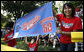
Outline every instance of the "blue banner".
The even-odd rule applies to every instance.
[[[40,7],[32,12],[18,19],[15,24],[14,35],[13,39],[14,38],[16,38],[28,36],[38,36],[39,34],[42,35],[53,33],[56,33],[56,28],[55,21],[53,16],[52,7],[52,2],[48,2],[50,3],[47,3],[41,7]]]

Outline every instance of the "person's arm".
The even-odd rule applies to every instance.
[[[14,31],[15,26],[15,22],[14,21],[13,29]]]
[[[7,43],[9,40],[8,41],[7,36],[5,36],[5,42]]]
[[[70,36],[71,36],[71,32],[67,32],[59,30],[59,31],[56,32],[58,35],[59,33],[64,34]],[[73,30],[72,32],[77,32],[77,30]]]
[[[56,12],[54,7],[52,8],[53,10],[53,16],[56,17],[57,17]]]
[[[25,43],[28,44],[30,42],[27,42],[27,37],[25,37]]]
[[[4,41],[7,42],[11,40],[15,38],[11,38],[11,39]]]
[[[70,36],[71,36],[71,32],[67,32],[59,30],[60,31],[55,32],[58,34],[61,34],[59,33],[64,34]]]
[[[57,39],[60,41],[59,37],[57,35]]]
[[[39,42],[39,37],[42,35],[38,35],[37,37],[36,44]]]
[[[71,34],[71,32],[67,32],[61,31],[61,34],[64,34],[70,36]]]
[[[45,37],[48,36],[48,35],[49,34],[45,35]]]

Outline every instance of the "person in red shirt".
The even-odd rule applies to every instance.
[[[37,38],[36,43],[34,39],[32,39],[30,43],[28,42],[27,41],[27,37],[25,37],[25,43],[29,45],[29,49],[27,50],[32,51],[37,51],[39,43],[39,40],[40,34]]]
[[[5,42],[7,42],[8,46],[15,47],[16,47],[17,41],[16,43],[16,39],[13,39],[14,34],[14,30],[8,30],[10,29],[7,30],[8,34],[5,35]],[[12,32],[11,33],[11,31],[12,31]]]
[[[62,34],[60,38],[60,51],[74,51],[75,45],[75,43],[73,42],[71,42],[71,32],[76,32],[78,30],[82,30],[82,22],[80,18],[75,16],[75,9],[72,4],[73,3],[65,3],[63,6],[63,14],[57,14],[56,16],[56,13],[53,7],[53,10],[54,18],[55,16],[60,23],[61,25],[61,30],[56,32],[57,34],[61,33]]]

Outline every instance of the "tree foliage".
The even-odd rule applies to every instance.
[[[73,4],[75,8],[78,6],[82,7],[83,3],[83,1],[68,1],[71,2]]]
[[[7,16],[5,16],[1,14],[1,27],[5,27],[5,26],[8,21],[6,17]]]
[[[12,13],[15,18],[19,18],[25,14],[30,12],[34,10],[40,6],[35,5],[37,4],[37,3],[42,6],[44,4],[48,2],[49,1],[2,1],[3,5],[2,9],[3,7],[3,10],[7,10],[5,11]],[[22,15],[22,13],[23,13],[23,14]]]

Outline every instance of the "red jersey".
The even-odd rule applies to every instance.
[[[10,41],[6,42],[9,44],[7,45],[13,47],[17,44],[16,39],[9,40],[12,38],[13,38],[14,33],[14,29],[12,32],[7,34],[6,36],[5,34],[5,41],[8,40]]]
[[[38,44],[34,43],[35,44],[28,43],[29,47],[29,51],[37,51],[38,47]]]
[[[74,30],[80,30],[78,29],[82,30],[82,22],[80,18],[79,17],[75,17],[75,16],[71,18],[67,18],[63,16],[65,15],[61,14],[59,14],[58,13],[57,18],[61,25],[61,30],[67,32],[72,32]],[[65,43],[74,43],[72,42],[71,41],[71,36],[68,36],[64,34],[62,34],[60,38],[60,42]]]

